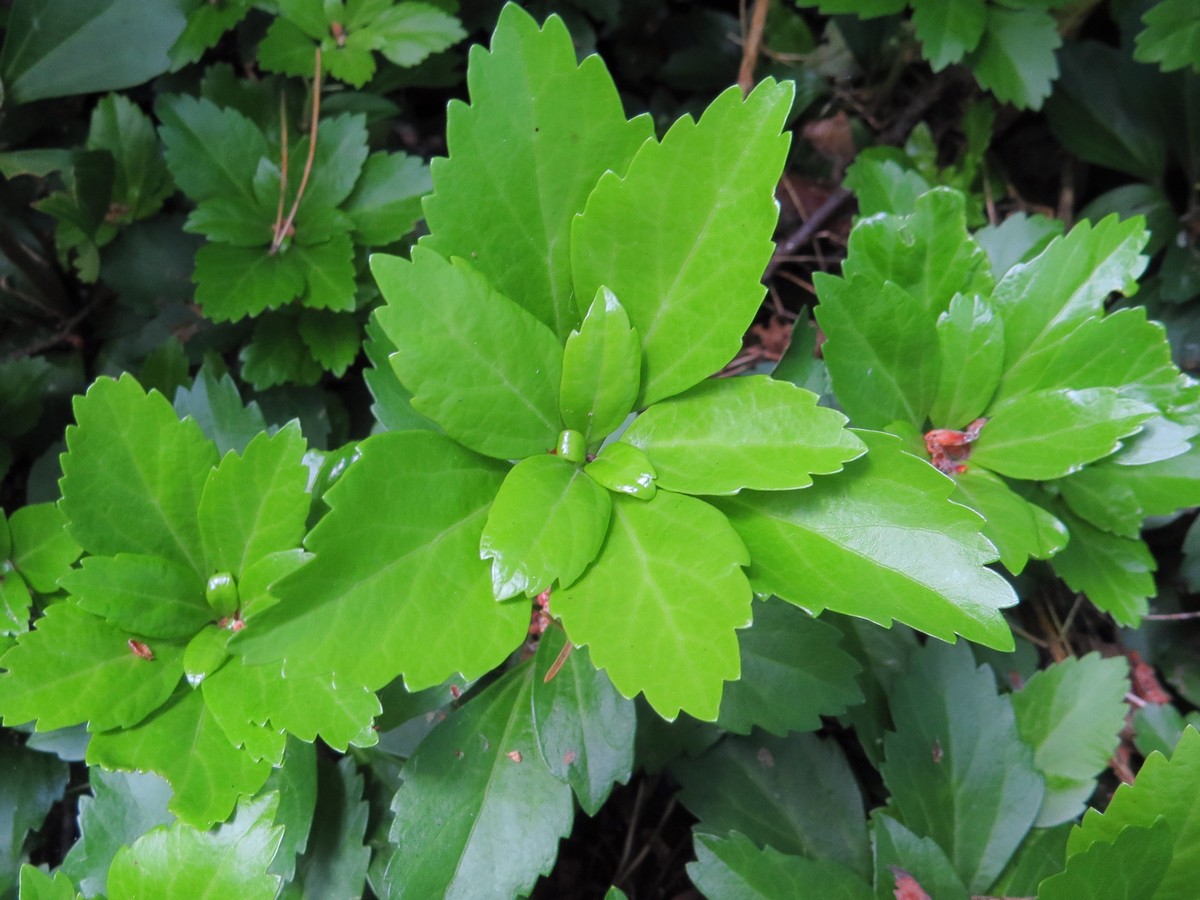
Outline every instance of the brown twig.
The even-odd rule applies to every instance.
[[[50,349],[66,340],[80,323],[89,316],[105,297],[95,296],[80,310],[63,322],[60,328],[47,337],[29,344],[12,352],[6,357],[5,361],[12,361],[39,353],[44,350]]]
[[[1142,616],[1143,620],[1158,621],[1179,621],[1200,619],[1200,611],[1190,611],[1188,612],[1153,614],[1149,614]]]
[[[765,270],[764,278],[769,278],[777,267],[800,248],[810,241],[851,196],[851,192],[839,187],[833,191],[821,206],[794,231],[778,244],[774,253]]]
[[[771,0],[754,0],[749,27],[743,46],[743,52],[737,82],[744,96],[749,94],[754,85],[754,73],[762,44],[763,33]]]
[[[281,144],[280,177],[280,185],[276,216],[272,230],[274,240],[283,230],[285,198],[288,178],[289,154],[289,144],[286,99],[285,93],[281,91],[280,98]]]
[[[322,64],[321,48],[317,46],[315,53],[315,69],[313,86],[312,117],[310,132],[310,142],[306,162],[294,201],[286,220],[277,229],[269,250],[272,255],[277,252],[285,239],[290,233],[310,176],[314,160],[317,141],[319,119]]]

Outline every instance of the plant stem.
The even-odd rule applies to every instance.
[[[290,233],[312,169],[317,141],[319,119],[322,64],[321,48],[317,46],[315,53],[315,69],[313,87],[312,113],[310,131],[310,141],[305,165],[293,204],[286,219],[276,232],[269,251],[272,255],[278,251],[284,239]]]

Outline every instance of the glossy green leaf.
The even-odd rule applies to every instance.
[[[201,831],[183,822],[154,829],[117,853],[108,877],[107,893],[110,900],[131,900],[143,897],[154,897],[163,900],[192,900],[199,897],[237,897],[243,900],[274,900],[281,880],[267,871],[282,838],[283,829],[272,824],[279,797],[270,795],[259,799],[244,802],[231,821],[212,831]]]
[[[714,833],[741,832],[760,847],[768,845],[785,854],[835,861],[864,877],[870,872],[869,850],[862,797],[847,760],[835,741],[806,734],[795,734],[781,738],[758,734],[747,737],[727,737],[699,757],[679,759],[671,768],[683,786],[678,799],[700,820],[703,829]]]
[[[4,771],[4,789],[0,794],[0,891],[12,897],[11,888],[15,885],[21,863],[28,858],[25,852],[27,837],[41,828],[52,806],[61,798],[68,779],[68,769],[65,763],[52,755],[33,751],[9,739],[0,741],[0,771]]]
[[[1164,897],[1187,896],[1200,853],[1200,822],[1195,813],[1195,799],[1200,781],[1200,731],[1190,727],[1185,730],[1169,761],[1161,754],[1153,753],[1147,758],[1133,784],[1120,785],[1105,811],[1089,810],[1068,841],[1068,853],[1071,858],[1099,842],[1112,842],[1126,826],[1152,826],[1159,817],[1168,824],[1172,838],[1170,863],[1159,889]]]
[[[1093,466],[1089,466],[1057,483],[1062,498],[1073,513],[1104,531],[1132,539],[1139,538],[1143,517],[1142,508],[1128,480],[1120,476],[1128,469],[1113,465],[1107,460]]]
[[[539,875],[549,872],[557,853],[558,842],[569,832],[574,814],[570,788],[553,775],[541,757],[530,713],[533,667],[529,664],[510,672],[441,723],[425,739],[403,768],[403,782],[392,804],[395,817],[389,839],[396,845],[382,878],[390,898],[470,895],[484,885],[501,897],[528,893]]]
[[[733,494],[742,489],[777,490],[805,487],[812,483],[811,474],[828,474],[842,470],[844,463],[865,453],[864,445],[845,427],[845,417],[833,410],[817,406],[816,394],[763,375],[705,381],[685,393],[648,408],[626,429],[621,439],[645,452],[657,474],[659,488],[695,494]]]
[[[1124,454],[1119,455],[1096,466],[1095,478],[1123,482],[1137,499],[1140,509],[1144,515],[1167,515],[1186,507],[1200,505],[1200,480],[1196,477],[1200,460],[1200,445],[1194,445],[1185,452],[1143,465],[1120,465],[1124,458]]]
[[[988,8],[982,0],[912,0],[913,12],[912,20],[916,35],[922,44],[922,54],[936,72],[949,65],[960,61],[965,53],[974,50],[983,36],[988,20]]]
[[[229,656],[227,644],[230,633],[225,629],[212,625],[208,625],[194,636],[187,644],[183,658],[184,673],[188,683],[194,687],[198,686],[210,675],[222,666]]]
[[[66,520],[59,508],[52,503],[28,504],[16,510],[9,519],[8,527],[11,533],[11,547],[5,552],[0,552],[0,563],[5,558],[9,558],[29,586],[40,593],[53,593],[57,588],[58,579],[67,572],[82,550],[66,529]]]
[[[840,646],[841,636],[837,629],[774,597],[754,605],[754,626],[739,632],[741,678],[726,685],[717,722],[724,730],[747,735],[756,726],[777,735],[819,729],[821,716],[835,716],[864,699],[855,681],[861,667]]]
[[[1055,52],[1062,44],[1054,18],[1042,9],[1010,9],[990,3],[987,10],[987,27],[978,46],[966,59],[979,85],[990,92],[1000,101],[1021,108],[1039,110],[1051,90],[1051,85],[1059,73]]]
[[[1067,528],[1049,512],[1011,490],[1001,478],[979,467],[969,466],[967,471],[955,476],[956,488],[951,498],[984,516],[983,534],[996,548],[1000,555],[1000,562],[1014,575],[1022,572],[1029,558],[1050,559],[1065,546],[1068,540]]]
[[[1048,480],[1065,476],[1116,451],[1121,445],[1121,439],[1137,432],[1142,424],[1155,414],[1154,408],[1140,401],[1126,398],[1113,388],[1090,388],[1081,390],[1062,389],[1041,391],[1013,399],[995,409],[982,429],[972,449],[971,460],[1002,475],[1025,480]]]
[[[332,508],[305,541],[317,558],[274,588],[281,600],[236,637],[234,647],[252,662],[286,659],[289,674],[337,674],[339,681],[378,690],[402,672],[410,690],[436,685],[457,672],[474,679],[501,662],[522,640],[529,623],[529,605],[521,602],[495,603],[487,564],[479,559],[479,543],[487,512],[505,474],[505,467],[461,448],[442,435],[411,431],[377,435],[359,444],[361,456],[325,495]]]
[[[934,839],[948,855],[963,881],[974,894],[983,891],[995,880],[1037,817],[1044,793],[1043,780],[1034,767],[1032,750],[1022,742],[1009,698],[997,694],[994,674],[986,667],[976,667],[969,648],[931,642],[910,658],[910,670],[893,685],[889,700],[896,731],[885,738],[885,762],[880,768],[898,818],[916,834]]]
[[[1144,826],[1136,825],[1125,826],[1108,841],[1097,841],[1069,858],[1065,870],[1043,882],[1038,889],[1038,900],[1072,900],[1084,896],[1098,900],[1151,900],[1173,896],[1163,885],[1172,860],[1172,845],[1173,831],[1168,821],[1161,819]]]
[[[520,461],[507,475],[488,513],[480,544],[479,557],[492,561],[492,588],[497,601],[524,594],[535,596],[557,582],[566,587],[576,580],[599,551],[607,531],[612,504],[610,493],[585,474],[583,469],[559,457],[545,454]]]
[[[1104,771],[1117,746],[1127,710],[1124,698],[1129,688],[1127,662],[1121,657],[1103,659],[1095,652],[1081,658],[1068,658],[1036,673],[1021,689],[1012,694],[1012,704],[1022,740],[1034,749],[1034,765],[1046,780],[1046,793],[1035,825],[1043,828],[1076,819],[1095,790],[1097,776]]]
[[[205,705],[201,692],[186,687],[166,706],[134,727],[94,735],[87,750],[87,763],[113,769],[154,772],[167,779],[174,791],[168,808],[185,823],[204,829],[228,817],[240,795],[255,793],[270,774],[270,764],[256,760],[231,744]]]
[[[1196,452],[1191,442],[1200,432],[1200,420],[1183,421],[1162,415],[1147,420],[1140,432],[1131,439],[1124,441],[1122,449],[1110,459],[1093,468],[1103,468],[1111,464],[1125,467],[1124,474],[1136,483],[1141,480],[1138,476],[1146,466],[1153,466],[1143,471],[1153,474],[1151,481],[1160,481],[1160,467],[1153,464],[1168,463],[1167,471],[1172,472],[1182,462],[1177,458]],[[1137,394],[1144,385],[1135,385],[1130,392]],[[1159,492],[1152,492],[1146,499],[1157,496]]]
[[[18,0],[10,11],[0,63],[8,104],[27,103],[34,100],[125,88],[143,83],[167,70],[170,63],[166,53],[184,29],[185,19],[180,4],[171,0],[101,0],[81,6],[67,0]],[[137,46],[138,53],[114,53],[114,47]]]
[[[232,377],[227,374],[217,375],[209,365],[204,365],[197,374],[191,387],[180,387],[175,394],[174,407],[180,418],[189,417],[195,420],[205,435],[216,444],[219,453],[222,457],[231,450],[240,454],[258,433],[266,430],[266,423],[256,400],[244,405]]]
[[[130,554],[118,554],[110,557],[98,556],[87,557],[80,568],[71,571],[61,579],[63,588],[76,597],[79,608],[101,617],[117,629],[149,638],[178,639],[188,637],[213,618],[213,612],[204,599],[204,583],[193,570],[159,557]]]
[[[11,564],[6,561],[0,561],[0,635],[15,635],[27,632],[29,628],[30,611],[32,604],[32,596],[28,584],[19,573],[11,569]]]
[[[110,772],[100,767],[91,767],[88,780],[93,796],[82,796],[79,801],[79,840],[72,845],[62,865],[62,870],[77,882],[81,891],[90,897],[104,892],[108,870],[113,858],[121,847],[128,845],[155,826],[169,824],[175,817],[166,809],[171,793],[170,786],[156,774],[135,772]]]
[[[162,704],[171,694],[182,675],[182,648],[165,642],[149,642],[155,659],[143,659],[130,649],[128,632],[119,630],[68,602],[52,603],[33,631],[24,635],[0,660],[8,671],[0,677],[0,711],[6,724],[15,725],[34,720],[42,732],[87,721],[93,731],[132,726]]]
[[[938,340],[933,317],[911,294],[894,284],[864,275],[848,280],[818,273],[813,280],[821,301],[814,314],[827,339],[821,348],[840,403],[855,423],[865,427],[881,428],[899,420],[922,430],[938,390],[940,362],[936,351]]]
[[[1190,65],[1196,72],[1200,72],[1200,16],[1191,0],[1160,0],[1145,12],[1142,18],[1143,29],[1137,36],[1134,57],[1139,62],[1157,63],[1164,72],[1185,68]]]
[[[884,808],[874,811],[871,816],[874,873],[878,896],[904,897],[901,880],[906,875],[917,882],[926,895],[941,900],[969,900],[970,895],[947,855],[935,841],[927,837],[920,837],[887,813]]]
[[[663,718],[674,719],[682,709],[701,719],[715,720],[719,709],[722,682],[739,676],[739,660],[735,629],[749,625],[751,593],[741,567],[749,563],[744,545],[722,515],[714,507],[692,497],[661,491],[646,502],[615,494],[609,533],[600,555],[577,582],[553,593],[553,611],[561,618],[569,639],[577,645],[587,645],[594,665],[605,670],[618,690],[630,699],[641,691]]]
[[[642,372],[638,406],[645,406],[686,389],[721,368],[740,350],[741,338],[764,294],[759,278],[772,250],[771,238],[778,212],[773,193],[790,139],[779,134],[793,100],[793,85],[766,80],[744,99],[736,88],[729,89],[711,103],[698,123],[686,116],[677,121],[660,142],[646,141],[623,176],[611,170],[603,175],[571,230],[571,263],[576,295],[590,298],[604,284],[618,296],[642,342]]]
[[[742,834],[734,832],[724,837],[700,833],[695,834],[696,861],[688,864],[687,871],[694,884],[711,900],[770,900],[783,896],[804,900],[873,900],[874,895],[869,884],[845,866],[831,859],[813,859],[782,854],[770,846],[760,848]]]
[[[103,378],[96,381],[84,396],[74,401],[77,425],[68,427],[66,434],[68,452],[62,457],[61,508],[68,520],[70,533],[89,552],[106,556],[124,552],[164,557],[204,574],[196,510],[203,484],[216,461],[216,450],[192,420],[180,421],[165,399],[158,393],[145,394],[132,376],[124,375],[119,381]]]
[[[654,134],[648,115],[626,122],[617,91],[600,58],[593,55],[578,63],[572,40],[560,18],[551,16],[540,30],[532,18],[515,4],[507,5],[500,16],[490,52],[478,46],[471,51],[467,79],[472,103],[450,102],[446,131],[450,157],[431,164],[435,191],[424,204],[431,235],[424,241],[444,256],[469,258],[497,289],[544,322],[562,340],[579,322],[582,311],[574,307],[569,238],[572,219],[582,211],[598,179],[608,170],[622,175],[638,147]],[[598,285],[574,284],[574,296],[594,297]]]
[[[307,448],[298,423],[294,421],[273,435],[262,433],[251,441],[241,455],[227,454],[208,479],[199,503],[199,518],[209,572],[229,572],[238,578],[247,566],[272,553],[297,547],[305,532],[310,497],[307,492],[308,470],[302,461]]]
[[[860,275],[874,282],[890,282],[908,293],[925,312],[930,323],[946,309],[955,294],[988,293],[993,283],[986,253],[966,233],[965,199],[960,192],[946,188],[937,188],[917,198],[914,212],[908,215],[883,215],[861,220],[851,232],[843,274],[849,281]]]
[[[756,591],[775,594],[815,614],[825,608],[889,626],[894,619],[948,641],[956,634],[997,649],[1011,649],[1013,640],[1000,610],[1016,601],[1011,589],[999,575],[982,567],[996,558],[994,548],[978,533],[983,523],[976,513],[948,501],[954,484],[924,462],[901,451],[899,440],[889,435],[857,431],[870,450],[864,458],[849,465],[845,477],[823,479],[800,493],[748,493],[717,501],[749,549],[753,562],[749,573]]]
[[[940,366],[937,386],[929,412],[930,419],[937,427],[963,429],[986,410],[1000,380],[1005,351],[1003,325],[987,301],[978,295],[958,294],[952,299],[948,308],[937,320],[936,328]]]
[[[420,158],[400,153],[376,152],[367,157],[360,176],[351,193],[342,207],[352,221],[357,242],[369,246],[384,246],[399,240],[408,233],[422,216],[420,199],[431,191],[432,183],[428,168]]]
[[[534,317],[494,289],[482,274],[459,258],[450,263],[428,250],[416,247],[411,261],[380,255],[372,256],[372,271],[388,303],[375,312],[376,318],[398,350],[389,358],[401,381],[413,392],[412,407],[434,421],[465,446],[489,456],[508,460],[533,455],[553,448],[561,427],[557,405],[563,353],[554,334]]]
[[[1147,545],[1140,539],[1123,537],[1103,531],[1064,510],[1056,510],[1056,514],[1066,526],[1070,535],[1069,543],[1053,560],[1054,571],[1073,590],[1081,592],[1098,608],[1112,615],[1117,624],[1133,628],[1148,611],[1147,598],[1157,593],[1153,573],[1157,565]]]
[[[559,628],[550,628],[541,636],[535,658],[532,685],[533,724],[542,758],[552,774],[570,785],[586,814],[594,816],[607,798],[616,782],[626,783],[634,770],[635,705],[618,693],[605,673],[592,667],[586,648],[574,648],[551,679],[545,680],[566,644],[565,636]]]
[[[656,483],[657,473],[644,452],[630,444],[618,441],[605,446],[593,461],[586,466],[585,470],[589,476],[612,491],[647,500],[653,497],[657,489]]]
[[[628,316],[615,295],[602,285],[578,329],[567,336],[564,349],[560,403],[562,420],[566,426],[583,434],[587,444],[594,444],[616,429],[630,413],[638,393],[641,349],[637,333],[629,324]]]
[[[343,757],[335,766],[318,759],[319,771],[317,805],[305,854],[297,860],[296,875],[285,897],[291,900],[322,900],[359,897],[363,892],[371,849],[365,846],[369,807],[363,798],[363,776],[358,773],[353,757]]]

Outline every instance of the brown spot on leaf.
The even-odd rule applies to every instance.
[[[563,760],[564,764],[569,766],[575,762],[578,757],[576,751],[572,750],[568,750],[564,755]]]
[[[522,762],[523,757],[519,750],[512,750],[505,754],[511,760],[516,763]]]
[[[943,758],[944,753],[939,741],[935,740],[932,748],[931,755],[932,759],[935,764],[940,764]]]
[[[145,660],[151,661],[155,658],[153,653],[149,646],[145,643],[132,638],[127,641],[130,650],[133,654]]]
[[[895,879],[895,887],[894,894],[895,900],[931,900],[930,896],[926,893],[918,882],[906,871],[893,865],[889,867]]]

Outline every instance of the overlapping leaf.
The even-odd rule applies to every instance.
[[[734,832],[726,837],[697,833],[695,837],[696,861],[688,864],[688,873],[695,885],[711,900],[767,900],[784,895],[801,900],[870,900],[875,896],[869,884],[852,871],[834,860],[785,855],[769,846],[760,848],[743,835]]]

